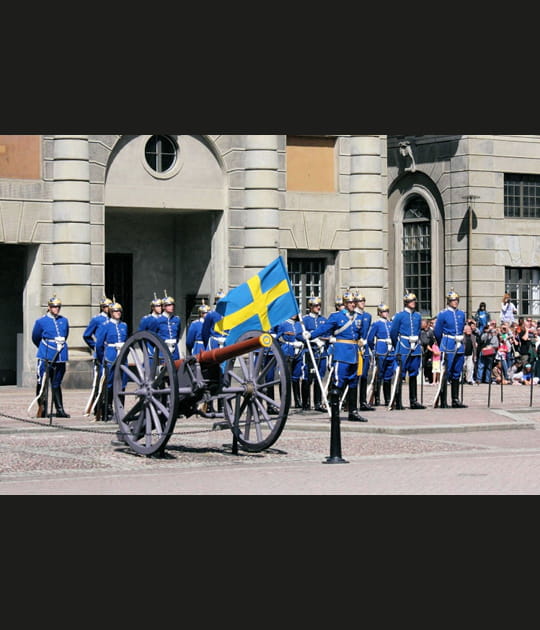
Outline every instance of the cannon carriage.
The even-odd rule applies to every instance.
[[[153,333],[141,330],[129,338],[120,351],[115,365],[113,389],[113,408],[123,442],[134,451],[142,455],[151,456],[163,452],[173,433],[178,418],[196,416],[216,420],[212,428],[231,428],[235,442],[248,452],[260,452],[271,447],[280,437],[288,416],[291,399],[291,385],[288,365],[279,345],[270,334],[257,331],[245,332],[236,343],[216,350],[206,351],[179,361],[174,361],[165,343]],[[223,410],[217,413],[207,413],[209,405]]]

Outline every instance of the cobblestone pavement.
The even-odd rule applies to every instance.
[[[30,388],[0,387],[0,494],[353,494],[404,494],[540,493],[540,432],[536,430],[540,417],[540,405],[536,406],[535,395],[540,399],[540,388],[534,388],[532,406],[530,389],[519,386],[506,386],[502,392],[500,387],[493,387],[488,409],[488,387],[466,386],[463,398],[469,409],[459,409],[390,412],[380,406],[375,412],[365,413],[369,423],[349,423],[342,414],[341,432],[343,456],[350,464],[334,466],[322,465],[330,451],[330,424],[328,415],[291,411],[285,430],[273,448],[261,453],[232,455],[230,431],[211,431],[212,421],[196,418],[180,419],[162,458],[145,458],[110,444],[117,425],[92,422],[81,414],[89,392],[80,390],[64,390],[64,406],[72,418],[47,420],[27,418],[26,410],[33,397]],[[436,389],[426,386],[423,392],[425,405],[431,403]]]

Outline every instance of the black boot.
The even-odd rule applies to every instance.
[[[414,377],[409,377],[409,389],[410,405],[410,409],[419,410],[427,409],[421,404],[417,400],[417,376]]]
[[[467,408],[468,406],[463,404],[460,399],[460,395],[459,391],[460,387],[460,380],[452,380],[451,383],[452,407],[453,408]]]
[[[358,392],[357,388],[349,388],[348,395],[348,421],[364,422],[368,422],[368,420],[360,415],[357,409],[357,400]]]
[[[405,409],[402,403],[402,382],[400,381],[397,385],[396,394],[395,392],[394,400],[393,409],[398,411],[403,410]]]
[[[70,418],[70,416],[64,411],[63,404],[62,392],[60,387],[56,388],[52,388],[53,402],[57,413],[56,413],[55,417],[60,418]]]
[[[322,403],[322,394],[320,386],[317,379],[314,383],[314,410],[317,412],[327,412]]]
[[[388,407],[390,404],[391,393],[392,383],[391,381],[384,381],[383,384],[383,394],[385,403],[385,407]]]
[[[37,407],[36,418],[42,418],[46,417],[47,412],[48,402],[46,395],[44,395],[38,399],[37,403]],[[36,387],[36,397],[39,396],[41,389],[41,384],[38,383]],[[45,390],[46,393],[46,387]]]
[[[448,408],[447,397],[447,384],[446,380],[445,380],[441,387],[439,398],[439,404],[440,408],[444,409]]]
[[[374,396],[374,406],[376,407],[381,406],[380,400],[381,382],[378,378],[375,383]]]
[[[309,411],[311,407],[310,392],[310,382],[307,380],[301,380],[301,387],[302,409],[305,411]]]
[[[279,413],[279,409],[275,406],[276,405],[271,403],[267,403],[267,411],[269,415],[278,415]],[[270,398],[273,402],[275,399],[275,390],[274,386],[270,386],[266,388],[265,387],[265,392],[269,399]]]
[[[361,377],[359,386],[360,396],[360,410],[369,412],[371,411],[375,411],[375,408],[371,406],[367,400],[367,388],[368,384],[366,379],[362,378]]]
[[[300,383],[297,381],[293,381],[292,384],[292,388],[294,400],[294,404],[296,409],[300,409],[302,408],[302,404],[300,394]]]

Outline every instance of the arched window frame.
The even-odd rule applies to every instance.
[[[408,287],[404,287],[403,247],[405,211],[411,198],[415,196],[420,196],[426,201],[430,211],[432,256],[431,257],[432,281],[431,292],[432,316],[436,316],[443,306],[445,280],[444,245],[444,224],[435,198],[426,187],[415,184],[399,199],[394,212],[393,228],[394,236],[394,298],[397,312],[403,309],[403,294]]]

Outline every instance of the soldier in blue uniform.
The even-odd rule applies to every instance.
[[[339,405],[344,391],[348,386],[348,421],[368,422],[368,420],[360,415],[357,408],[359,371],[359,343],[362,333],[363,320],[355,310],[356,305],[354,295],[350,292],[346,292],[343,297],[345,308],[332,314],[328,319],[326,323],[312,332],[306,330],[302,337],[307,340],[312,340],[317,338],[334,337],[333,369],[330,384],[330,403]]]
[[[272,330],[276,339],[279,343],[290,369],[295,409],[307,409],[308,402],[302,399],[300,386],[300,382],[303,376],[303,351],[305,346],[302,334],[303,330],[297,314],[281,323]]]
[[[434,334],[443,356],[442,364],[443,374],[441,380],[441,390],[438,398],[441,408],[448,408],[447,401],[446,383],[450,381],[451,385],[452,408],[468,408],[460,400],[459,391],[465,357],[464,338],[464,328],[466,321],[466,314],[459,307],[460,296],[452,289],[447,295],[447,308],[440,313],[437,317]]]
[[[207,350],[202,336],[202,331],[205,318],[211,309],[203,300],[203,304],[198,307],[198,319],[197,319],[191,323],[188,329],[186,340],[186,348],[189,355],[197,355],[202,351]]]
[[[316,365],[312,366],[311,355],[306,348],[303,353],[304,363],[304,379],[301,386],[306,390],[302,394],[303,401],[310,401],[310,393],[311,387],[313,384],[313,390],[314,410],[318,412],[325,412],[326,410],[322,403],[322,393],[319,381],[315,374],[315,369],[318,373],[321,381],[324,379],[328,365],[328,346],[329,338],[316,338],[311,344]],[[322,302],[320,297],[316,297],[312,296],[308,301],[310,311],[303,319],[304,325],[306,330],[312,332],[327,322],[327,318],[321,315]]]
[[[227,330],[222,334],[215,330],[214,325],[223,318],[215,309],[215,307],[220,300],[226,295],[224,291],[221,288],[216,294],[214,301],[214,310],[211,311],[206,315],[202,333],[203,339],[206,343],[206,349],[211,350],[222,348],[226,342]]]
[[[368,376],[371,363],[371,353],[367,343],[367,339],[372,322],[372,318],[371,314],[365,311],[366,297],[357,291],[354,295],[355,297],[356,311],[360,317],[362,322],[360,342],[359,344],[361,360],[359,382],[359,399],[360,411],[365,411],[370,412],[376,410],[369,403],[367,399]]]
[[[421,314],[417,311],[417,296],[411,292],[407,292],[403,299],[405,309],[394,317],[390,331],[390,336],[396,353],[397,369],[397,381],[394,385],[396,388],[394,409],[399,410],[404,409],[402,402],[402,383],[408,374],[409,380],[409,390],[410,408],[417,410],[426,409],[417,399],[417,378],[421,368],[422,356],[422,346],[420,342],[420,337],[422,318]]]
[[[149,331],[154,332],[156,328],[157,319],[162,315],[163,309],[163,304],[162,299],[157,297],[156,293],[154,293],[154,299],[150,303],[150,313],[143,316],[140,321],[138,331]]]
[[[96,354],[101,366],[102,375],[105,379],[103,386],[103,392],[102,401],[104,406],[105,414],[97,414],[107,421],[112,419],[113,413],[112,405],[113,399],[113,391],[114,371],[116,360],[121,349],[124,345],[128,337],[128,327],[126,323],[122,321],[122,316],[123,308],[118,302],[114,302],[109,306],[110,320],[100,327],[97,332],[96,345]],[[124,376],[123,381],[125,386],[127,380]]]
[[[100,313],[92,317],[83,335],[83,339],[92,352],[95,359],[96,357],[95,353],[96,331],[100,326],[108,321],[109,317],[109,307],[112,303],[112,300],[104,296],[101,299],[99,304],[100,308]]]
[[[385,304],[380,304],[377,309],[379,319],[372,324],[367,340],[369,347],[375,358],[376,364],[376,371],[374,383],[374,392],[375,406],[380,405],[380,395],[381,383],[383,389],[384,403],[387,408],[390,404],[392,381],[395,370],[395,351],[390,334],[391,324],[389,317],[389,307]]]
[[[173,297],[167,295],[165,290],[165,296],[162,300],[163,308],[163,314],[157,318],[153,332],[165,342],[171,354],[173,360],[178,360],[181,358],[178,346],[181,334],[181,321],[179,316],[175,315],[175,301]]]
[[[48,313],[35,321],[32,333],[32,340],[37,349],[37,388],[36,395],[39,395],[44,385],[44,378],[50,378],[53,402],[56,410],[56,417],[63,418],[69,418],[63,407],[63,400],[61,386],[66,370],[66,364],[69,358],[67,340],[69,333],[69,319],[59,314],[63,303],[55,295],[48,302]],[[45,400],[38,404],[38,417],[43,417],[47,406],[47,401]]]
[[[86,329],[83,334],[83,340],[92,352],[93,360],[93,371],[94,375],[91,395],[86,408],[85,415],[89,411],[98,393],[99,385],[99,378],[101,371],[100,364],[95,353],[96,337],[98,328],[109,321],[109,307],[113,301],[104,295],[99,302],[100,310],[99,314],[92,317]]]
[[[333,363],[334,345],[334,338],[330,337],[327,344],[328,364],[328,368],[329,372],[332,372]],[[343,296],[341,295],[336,297],[335,302],[335,312],[339,312],[345,309],[343,301]]]

